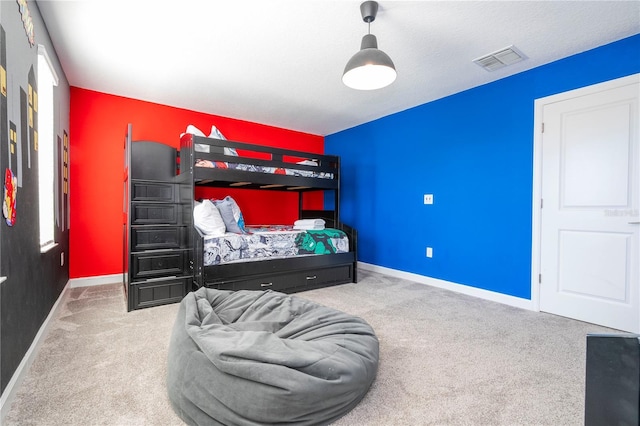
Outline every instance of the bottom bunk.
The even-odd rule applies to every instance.
[[[303,212],[302,218],[324,218],[328,228],[339,230],[346,238],[349,250],[327,254],[308,254],[302,256],[258,259],[237,260],[227,263],[211,264],[211,250],[207,250],[208,241],[199,236],[195,238],[194,265],[194,286],[228,290],[273,290],[288,293],[301,291],[333,285],[357,282],[357,234],[356,230],[344,224],[334,222],[333,212],[315,210]],[[224,243],[232,243],[224,239]]]

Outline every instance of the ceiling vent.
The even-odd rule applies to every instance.
[[[473,60],[473,62],[488,71],[493,71],[526,59],[525,55],[512,45],[489,54]]]

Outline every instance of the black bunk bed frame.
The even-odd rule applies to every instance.
[[[357,282],[357,231],[340,221],[339,209],[340,193],[340,160],[338,156],[314,154],[298,151],[185,134],[181,139],[179,159],[179,174],[176,178],[180,187],[180,202],[184,210],[183,217],[191,221],[189,237],[193,253],[191,264],[193,270],[194,288],[205,287],[232,290],[261,290],[270,289],[288,293],[339,284]],[[294,192],[298,194],[298,215],[300,219],[319,218],[325,219],[326,227],[339,229],[345,232],[349,239],[350,252],[346,253],[331,254],[203,266],[203,239],[193,225],[193,211],[196,186],[204,186]],[[330,173],[332,178],[283,175],[233,169],[196,167],[196,161],[202,160]],[[303,210],[303,195],[311,191],[334,191],[334,210]],[[256,153],[262,158],[236,157],[225,154],[225,147]],[[296,164],[299,159],[313,159],[317,165]],[[195,147],[207,146],[206,152]]]

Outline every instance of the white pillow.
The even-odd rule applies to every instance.
[[[209,200],[204,200],[200,203],[196,202],[193,210],[194,220],[194,225],[203,235],[213,237],[219,237],[224,235],[226,231],[226,227],[218,208]]]
[[[186,133],[194,134],[192,135],[203,137],[205,136],[203,132],[195,126],[190,124],[187,126]]]

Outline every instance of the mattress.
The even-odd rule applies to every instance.
[[[333,179],[333,173],[325,172],[317,172],[309,170],[304,170],[288,168],[280,168],[231,162],[213,161],[200,159],[196,161],[196,167],[212,168],[231,169],[252,172],[287,175],[292,176],[297,176],[317,178]]]
[[[228,233],[220,237],[205,237],[203,242],[204,250],[204,265],[208,266],[234,262],[252,261],[299,256],[345,253],[349,251],[349,241],[347,235],[342,231],[336,229],[328,228],[321,230],[294,230],[292,226],[284,225],[246,227],[248,234],[238,234]]]

